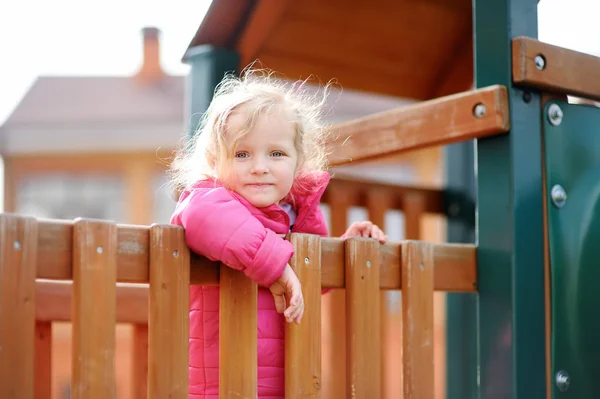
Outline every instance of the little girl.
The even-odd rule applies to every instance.
[[[319,207],[320,199],[330,179],[325,167],[324,129],[319,119],[323,103],[306,94],[302,84],[287,85],[263,74],[247,71],[241,79],[227,75],[218,87],[191,146],[174,165],[175,184],[184,188],[170,222],[184,227],[187,244],[192,251],[241,271],[258,284],[258,396],[262,398],[284,398],[284,321],[300,323],[303,315],[304,305],[300,282],[288,262],[293,254],[294,247],[279,235],[294,232],[328,236],[326,223]],[[190,291],[189,398],[218,398],[219,368],[219,287],[192,286]],[[368,221],[352,224],[344,236],[375,237],[384,243],[387,238],[378,227]]]

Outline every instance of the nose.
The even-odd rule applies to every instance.
[[[260,175],[267,174],[269,171],[268,166],[265,160],[259,157],[255,159],[252,165],[251,169],[251,173],[256,175]]]

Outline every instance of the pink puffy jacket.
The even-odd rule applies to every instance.
[[[237,194],[226,189],[217,181],[199,181],[191,190],[183,191],[170,223],[184,226],[186,242],[191,250],[212,260],[218,260],[233,268],[240,270],[259,284],[258,299],[258,398],[284,398],[284,317],[276,311],[273,298],[268,288],[280,277],[293,252],[293,245],[276,235],[290,232],[289,217],[278,205],[258,209]],[[190,295],[189,380],[189,398],[200,399],[218,398],[219,362],[219,287],[191,286]],[[320,200],[330,178],[328,173],[305,175],[302,186],[311,190],[294,189],[293,195],[297,217],[291,231],[324,236],[328,234],[326,223],[319,207]]]

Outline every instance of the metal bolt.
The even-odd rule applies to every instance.
[[[21,245],[20,241],[14,241],[13,246],[15,250],[20,250],[21,246]]]
[[[552,104],[549,106],[548,113],[548,117],[550,122],[553,126],[557,126],[561,124],[563,116],[563,113],[560,107],[556,104]]]
[[[371,261],[367,261],[366,264],[366,265],[369,269],[371,266]]]
[[[540,54],[536,56],[534,60],[535,60],[536,69],[541,70],[545,69],[545,63],[546,63],[545,59],[543,55]]]
[[[480,118],[484,116],[486,112],[486,107],[484,104],[480,103],[477,103],[473,109],[473,114],[476,118]]]
[[[452,217],[455,217],[459,215],[460,209],[460,205],[457,203],[452,203],[448,208],[448,215]]]
[[[552,201],[554,205],[558,208],[562,208],[564,206],[567,199],[567,195],[566,192],[562,186],[557,184],[552,187],[551,194]]]
[[[305,264],[308,264],[309,263],[309,259],[307,256],[304,261],[305,261]]]
[[[560,371],[556,373],[556,385],[559,390],[559,391],[563,392],[567,390],[569,388],[570,384],[570,378],[567,372],[563,370]]]
[[[178,250],[174,250],[173,253],[173,257],[178,257]]]
[[[97,246],[97,252],[98,254],[102,254],[103,253],[103,249],[100,245],[98,248]]]

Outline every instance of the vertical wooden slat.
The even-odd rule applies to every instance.
[[[382,394],[381,398],[397,398],[402,390],[401,379],[397,377],[398,371],[402,367],[401,354],[401,312],[400,301],[397,300],[399,293],[394,291],[380,290],[381,316],[381,346],[386,349],[382,351],[381,360],[381,374]],[[385,224],[385,215],[387,211],[393,208],[393,198],[392,193],[387,190],[371,190],[367,192],[367,203],[368,217],[370,221],[377,225],[385,232],[388,228]]]
[[[242,273],[227,266],[221,264],[220,272],[219,345],[219,398],[224,399],[257,398],[257,284]]]
[[[148,356],[149,352],[148,331],[148,325],[144,324],[136,324],[133,326],[132,349],[132,364],[131,375],[132,381],[131,392],[132,398],[141,399],[146,399],[148,395]]]
[[[417,240],[421,239],[421,218],[425,209],[425,197],[418,195],[406,195],[403,200],[403,210],[405,217],[405,239],[413,240]]]
[[[150,229],[150,267],[148,342],[149,346],[148,359],[148,398],[162,398],[183,399],[188,397],[188,375],[189,307],[189,293],[190,255],[184,239],[183,229],[177,226],[163,225],[153,225]]]
[[[11,215],[0,214],[0,398],[33,398],[34,392],[34,370],[35,286],[37,247],[37,223],[35,219],[19,217]]]
[[[35,324],[35,399],[51,399],[51,385],[52,367],[51,363],[52,357],[52,323],[37,321]]]
[[[434,249],[433,244],[424,242],[413,242],[409,241],[402,244],[402,302],[403,324],[403,371],[404,399],[429,399],[434,397],[433,338],[433,273]]]
[[[345,328],[346,322],[345,289],[335,289],[323,296],[322,301],[322,377],[322,396],[328,398],[345,397],[346,379],[345,371],[346,359],[346,333]],[[332,185],[329,189],[331,226],[330,236],[337,237],[342,235],[348,226],[348,213],[351,199],[354,195],[346,190]]]
[[[75,399],[81,398],[90,399],[102,399],[115,397],[115,355],[116,298],[117,232],[115,223],[104,221],[77,219],[74,224],[73,239],[73,293],[72,314],[73,336],[71,397]]]
[[[320,237],[312,235],[292,234],[289,241],[294,245],[295,251],[291,264],[301,283],[305,307],[303,318],[299,325],[287,323],[285,343],[286,348],[285,363],[285,388],[286,398],[310,397],[321,398],[321,255],[321,245]]]
[[[348,396],[354,398],[381,398],[381,357],[379,267],[380,262],[379,251],[379,244],[376,240],[361,238],[351,238],[346,241],[346,263],[345,267],[347,320],[346,327],[347,338],[346,391]]]

